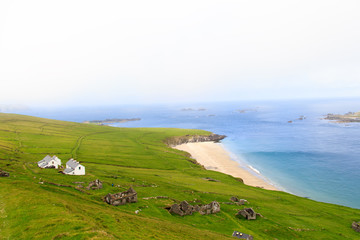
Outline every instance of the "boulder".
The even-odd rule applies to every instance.
[[[234,202],[238,202],[240,200],[236,197],[234,196],[229,199]]]
[[[93,190],[102,189],[103,187],[102,182],[98,179],[97,179],[93,181],[89,183],[89,184],[87,188],[88,190],[92,189]]]
[[[9,173],[2,170],[0,170],[0,177],[8,177],[11,175]]]
[[[243,204],[248,203],[248,201],[244,199],[240,199],[234,196],[229,199],[238,205],[245,205]]]
[[[107,203],[115,206],[122,205],[129,203],[136,203],[137,201],[137,192],[131,187],[126,191],[114,194],[110,194],[110,193],[105,196],[105,200]]]
[[[360,222],[353,222],[352,224],[352,228],[357,232],[360,232]]]
[[[246,208],[241,210],[235,215],[240,215],[247,219],[248,220],[255,220],[257,216],[257,215],[261,216],[261,214],[257,214],[252,208]]]

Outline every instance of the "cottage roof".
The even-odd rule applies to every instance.
[[[48,155],[45,157],[40,161],[48,162],[47,163],[51,161],[52,159],[50,155]]]
[[[47,166],[48,163],[46,162],[41,162],[40,164],[39,162],[39,167],[43,168]]]
[[[63,172],[66,174],[73,172],[75,170],[72,168],[66,168]]]
[[[46,164],[53,160],[61,160],[55,155],[52,157],[51,158],[48,154],[47,156],[43,158],[43,159],[39,161],[39,164],[44,164],[44,163]]]
[[[71,159],[65,164],[67,165],[71,168],[74,169],[79,165],[81,164],[77,161],[73,159]]]

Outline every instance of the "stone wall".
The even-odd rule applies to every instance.
[[[129,203],[136,203],[137,201],[137,192],[131,187],[126,191],[114,194],[110,194],[110,193],[105,196],[105,200],[107,203],[115,206],[122,205]]]

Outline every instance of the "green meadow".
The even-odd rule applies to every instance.
[[[119,128],[52,120],[13,114],[0,114],[0,169],[10,172],[10,177],[0,177],[0,239],[236,239],[230,236],[234,230],[240,231],[251,235],[256,239],[360,239],[360,234],[351,229],[352,221],[360,221],[360,210],[342,206],[318,202],[286,193],[247,186],[237,179],[227,175],[213,171],[205,170],[191,159],[188,153],[170,148],[163,142],[167,138],[194,134],[209,135],[209,132],[198,130],[151,128]],[[72,176],[60,174],[58,169],[39,169],[36,163],[48,154],[56,155],[61,159],[63,166],[71,156],[81,162],[86,168],[86,176]],[[216,200],[221,204],[221,213],[203,216],[198,213],[182,217],[169,214],[166,207],[185,200],[192,204],[206,204]],[[138,193],[138,202],[121,206],[110,206],[102,200],[107,193],[115,193],[127,190],[131,185]],[[251,207],[264,216],[255,220],[247,220],[236,216],[237,211],[245,207]],[[86,185],[97,178],[103,182],[104,188],[99,190],[86,190]],[[250,203],[243,206],[226,204],[233,195],[245,199]],[[157,199],[150,198],[164,195],[169,198]],[[206,178],[216,179],[218,182],[207,181]],[[137,215],[135,210],[141,210]],[[84,188],[79,187],[80,183]]]

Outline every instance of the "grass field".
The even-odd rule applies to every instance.
[[[51,120],[12,114],[0,114],[0,169],[10,172],[10,177],[0,178],[0,239],[236,239],[230,236],[235,229],[253,235],[255,239],[360,239],[360,234],[351,229],[351,222],[360,220],[360,210],[331,204],[322,203],[281,192],[271,191],[244,185],[233,177],[220,173],[206,170],[194,163],[187,153],[170,148],[163,142],[168,137],[192,134],[210,134],[201,130],[168,129],[154,128],[118,128]],[[86,167],[86,176],[70,176],[61,174],[55,169],[39,169],[36,163],[48,154],[57,155],[64,163],[73,156]],[[192,204],[205,204],[215,200],[221,203],[221,213],[203,216],[197,213],[183,217],[170,215],[165,207],[185,199]],[[117,207],[106,204],[102,199],[107,193],[114,193],[126,190],[131,186],[138,192],[138,202]],[[234,216],[243,206],[225,205],[233,195],[249,200],[247,207],[251,207],[265,217],[250,221]],[[104,188],[100,190],[89,190],[77,187],[78,182],[84,182],[84,186],[97,178],[103,181]],[[169,199],[142,199],[165,195]],[[215,179],[220,182],[210,182],[203,179],[207,177]],[[134,213],[141,208],[140,214]],[[58,187],[52,183],[63,185]]]

